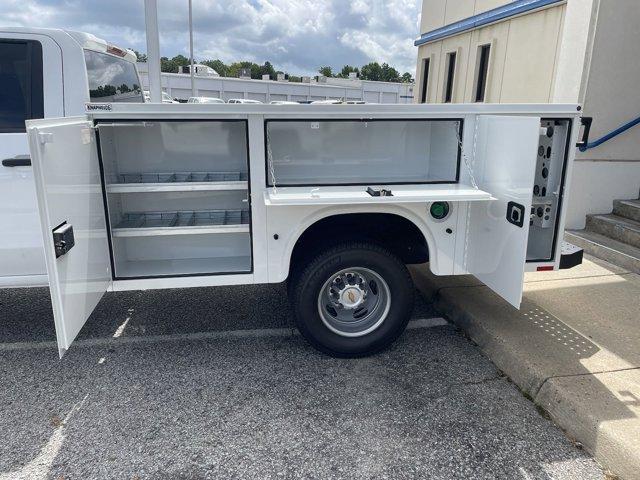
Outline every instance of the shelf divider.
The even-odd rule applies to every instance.
[[[106,188],[108,193],[133,193],[156,192],[181,192],[204,191],[225,191],[248,190],[248,181],[235,181],[233,182],[196,182],[154,183],[118,183],[108,184]]]
[[[124,214],[121,220],[112,230],[112,237],[138,237],[171,235],[250,233],[249,210],[212,210],[208,211],[151,212],[141,213],[130,213]]]
[[[196,191],[247,190],[248,186],[248,174],[244,172],[172,172],[170,173],[126,173],[117,175],[114,181],[107,184],[107,192],[112,193],[155,192]]]

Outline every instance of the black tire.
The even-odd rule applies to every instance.
[[[321,251],[308,263],[292,269],[288,289],[298,329],[307,341],[318,350],[335,357],[348,358],[362,357],[374,354],[387,348],[402,334],[410,318],[413,309],[414,293],[413,282],[405,265],[394,255],[384,248],[375,244],[361,241],[346,241]],[[321,317],[318,305],[319,295],[325,284],[331,277],[342,270],[359,267],[373,271],[382,278],[388,287],[390,301],[388,311],[381,324],[372,331],[361,336],[353,337],[344,336],[329,329]]]

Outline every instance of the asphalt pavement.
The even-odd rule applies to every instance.
[[[417,478],[602,479],[603,473],[590,456],[577,447],[530,403],[469,340],[451,325],[436,317],[431,306],[418,298],[412,326],[389,351],[370,358],[354,360],[334,359],[312,350],[294,330],[283,285],[107,294],[65,357],[58,361],[47,289],[0,290],[0,479],[140,479],[287,478],[402,479]]]

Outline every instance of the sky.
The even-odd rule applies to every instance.
[[[276,68],[298,75],[315,74],[320,66],[329,65],[338,70],[345,64],[360,66],[371,61],[387,62],[402,73],[408,71],[415,75],[417,49],[412,44],[418,35],[421,0],[193,0],[194,36],[194,56],[197,60],[218,58],[227,63],[244,60],[259,62],[270,61]],[[119,46],[145,52],[144,0],[0,0],[0,26],[22,26],[64,28],[89,32]],[[158,0],[161,49],[161,56],[188,55],[188,0]]]

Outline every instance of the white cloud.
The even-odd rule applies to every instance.
[[[219,58],[225,62],[248,60],[260,62],[271,61],[276,67],[298,74],[312,74],[322,65],[330,65],[339,70],[343,64],[360,65],[373,61],[387,62],[401,71],[414,72],[416,53],[413,41],[418,34],[419,0],[194,0],[194,39],[197,59]],[[0,17],[4,25],[66,28],[87,31],[118,45],[145,51],[143,2],[127,0],[0,0]],[[162,55],[188,54],[188,14],[186,0],[158,0]]]

